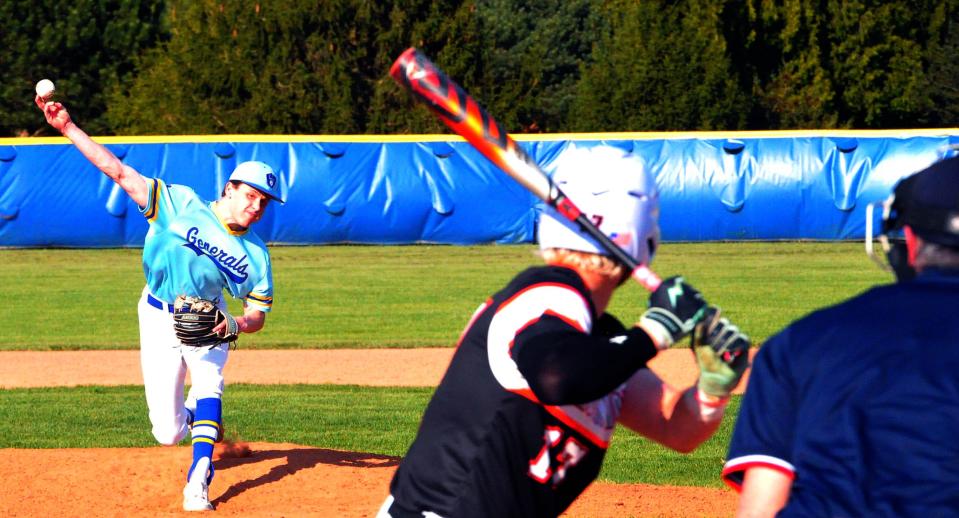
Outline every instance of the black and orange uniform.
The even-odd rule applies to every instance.
[[[627,330],[609,314],[598,318],[586,287],[575,270],[547,265],[525,270],[477,310],[460,340],[452,361],[424,414],[418,434],[391,482],[391,499],[385,508],[393,518],[433,516],[450,517],[543,517],[560,515],[598,475],[620,410],[625,382],[657,352],[647,333],[637,328]]]

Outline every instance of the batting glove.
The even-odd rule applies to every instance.
[[[692,332],[698,322],[702,319],[707,308],[707,304],[700,292],[685,282],[681,276],[674,276],[663,281],[659,287],[651,295],[649,301],[649,308],[642,316],[638,325],[646,331],[660,350],[666,349]]]
[[[697,328],[692,347],[700,370],[698,385],[699,390],[708,395],[719,398],[727,398],[739,383],[749,363],[748,351],[750,346],[749,338],[725,318],[720,318],[720,308],[709,307],[702,323]]]

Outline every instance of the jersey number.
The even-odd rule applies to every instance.
[[[561,483],[570,467],[574,466],[588,453],[588,448],[573,437],[568,437],[563,441],[563,431],[560,427],[547,426],[544,433],[544,445],[536,457],[530,460],[528,473],[536,481],[544,484],[550,482],[555,486]],[[550,453],[562,444],[555,456]]]

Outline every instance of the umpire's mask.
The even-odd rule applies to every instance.
[[[901,180],[895,187],[892,195],[885,201],[872,203],[867,206],[866,221],[866,252],[884,268],[894,272],[898,280],[908,280],[914,277],[916,272],[909,262],[905,233],[909,229],[924,240],[959,250],[959,156],[937,162],[917,173]],[[873,250],[873,229],[878,223],[879,229],[878,237],[888,261],[883,262]],[[876,207],[882,205],[881,217],[877,224]]]

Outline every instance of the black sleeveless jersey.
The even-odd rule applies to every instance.
[[[424,414],[418,434],[392,480],[390,516],[396,518],[431,512],[444,517],[558,516],[597,477],[620,410],[624,382],[657,353],[647,334],[636,328],[627,331],[609,315],[597,319],[589,293],[578,274],[567,268],[546,266],[528,269],[517,276],[509,285],[478,308],[465,331],[448,368]]]

